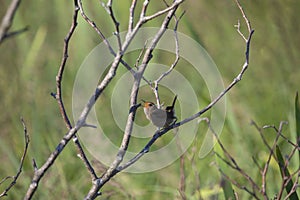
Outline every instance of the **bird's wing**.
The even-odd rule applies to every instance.
[[[152,121],[155,126],[160,127],[164,127],[165,123],[166,123],[167,115],[166,111],[160,110],[162,109],[158,109],[154,111],[153,111],[151,115]]]

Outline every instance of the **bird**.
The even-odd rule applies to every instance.
[[[145,101],[143,101],[144,112],[146,116],[147,119],[154,125],[160,129],[161,128],[165,128],[169,126],[173,123],[176,122],[177,118],[175,115],[175,112],[174,107],[176,102],[177,96],[178,95],[176,95],[171,106],[167,106],[165,109],[161,109],[156,106],[153,102]]]

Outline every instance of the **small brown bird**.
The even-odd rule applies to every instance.
[[[152,124],[159,128],[167,127],[177,120],[177,117],[175,116],[175,112],[174,108],[177,97],[177,95],[176,95],[171,106],[167,106],[166,109],[159,109],[154,103],[145,101],[144,102],[143,107],[144,105],[144,112],[146,116],[147,119],[151,121]]]

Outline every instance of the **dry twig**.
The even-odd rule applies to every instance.
[[[9,30],[12,25],[15,14],[21,2],[21,0],[12,0],[12,1],[5,15],[4,16],[0,25],[0,44],[6,39],[10,37],[21,33],[28,30],[28,27],[26,27],[17,31],[9,32]]]
[[[30,141],[29,134],[28,134],[26,125],[22,117],[21,120],[21,121],[23,128],[25,143],[25,144],[19,167],[19,168],[15,176],[10,176],[6,177],[0,181],[0,185],[7,180],[11,178],[13,179],[7,188],[0,194],[0,198],[4,196],[7,196],[10,189],[16,184],[19,177],[22,172],[22,170],[24,162],[27,152]]]
[[[61,82],[62,84],[63,75],[67,61],[68,57],[69,45],[71,39],[74,33],[78,23],[77,22],[79,8],[76,0],[74,2],[75,7],[74,11],[72,23],[69,31],[66,36],[64,40],[64,44],[62,60],[56,78],[56,94],[51,94],[57,101],[59,106],[62,117],[63,118],[66,125],[66,126],[69,130],[72,129],[72,125],[67,114],[63,101],[62,96],[62,87]],[[81,144],[76,135],[74,135],[73,140],[76,146],[79,153],[79,157],[84,163],[90,174],[92,178],[96,180],[97,176],[86,155]]]

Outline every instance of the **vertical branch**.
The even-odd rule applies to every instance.
[[[69,43],[77,26],[77,21],[78,13],[79,7],[78,9],[77,1],[74,0],[74,7],[75,5],[74,12],[72,22],[72,24],[68,33],[64,40],[63,56],[62,57],[61,63],[59,68],[58,73],[56,77],[56,94],[52,93],[50,94],[57,100],[59,107],[60,111],[64,120],[65,124],[68,129],[71,129],[72,127],[71,123],[67,115],[64,105],[62,97],[62,81],[63,75],[67,61],[69,56],[68,53],[69,47]]]
[[[182,200],[186,200],[187,198],[185,193],[186,187],[186,183],[185,168],[185,164],[184,162],[185,158],[185,154],[182,154],[180,157],[180,175],[179,188],[179,192]],[[177,143],[178,148],[180,148],[180,144]]]
[[[114,35],[116,35],[119,49],[119,51],[122,51],[122,44],[120,36],[119,23],[116,19],[114,15],[114,13],[112,7],[113,0],[109,0],[106,5],[103,5],[106,9],[112,20],[115,26],[116,32],[115,30]]]
[[[128,31],[129,31],[131,32],[134,26],[134,17],[135,11],[137,0],[132,0],[132,1],[129,12],[129,16]]]
[[[157,103],[158,108],[161,108],[160,100],[158,92],[158,85],[161,80],[165,77],[171,73],[177,64],[180,58],[179,51],[179,45],[177,32],[178,26],[180,20],[183,16],[185,12],[184,12],[177,18],[176,16],[174,17],[175,21],[175,26],[173,32],[174,32],[175,48],[175,58],[174,62],[173,62],[168,70],[160,75],[154,82],[154,87],[153,87],[150,85],[155,95],[157,102]]]
[[[143,19],[145,17],[148,6],[150,2],[149,0],[145,0],[143,4],[143,5],[140,15],[140,19]]]
[[[241,12],[244,19],[249,33],[252,31],[251,24],[249,20],[248,19],[248,18],[245,13],[243,8],[240,3],[239,0],[235,0],[235,1],[237,5],[240,10],[240,12]],[[245,41],[248,41],[245,39],[244,37]],[[242,33],[239,34],[243,35]]]
[[[65,68],[69,55],[68,56],[69,47],[69,43],[74,33],[78,23],[77,22],[79,8],[76,0],[74,0],[74,12],[72,22],[72,24],[67,35],[64,40],[63,56],[62,59],[56,78],[56,94],[50,94],[57,100],[60,110],[60,112],[68,129],[72,129],[72,125],[67,114],[63,101],[62,96],[62,83],[63,75]],[[77,148],[78,153],[79,151],[79,156],[84,163],[90,174],[93,180],[97,178],[95,171],[88,160],[87,156],[86,156],[81,144],[76,135],[74,135],[73,140]]]
[[[25,199],[31,199],[36,191],[39,183],[42,178],[46,172],[53,164],[56,159],[70,140],[73,138],[79,152],[80,157],[84,162],[92,177],[96,179],[96,175],[94,171],[86,157],[82,148],[75,134],[77,133],[78,127],[73,128],[67,115],[65,109],[62,98],[61,89],[61,83],[64,71],[68,56],[68,52],[69,42],[74,32],[77,25],[78,7],[77,0],[74,0],[74,11],[72,24],[68,33],[65,39],[64,44],[63,56],[58,74],[56,78],[57,90],[57,94],[51,93],[51,94],[57,101],[59,105],[62,116],[69,131],[61,140],[54,151],[50,155],[44,164],[39,168],[37,166],[33,159],[34,167],[35,171],[29,187],[24,198]]]

